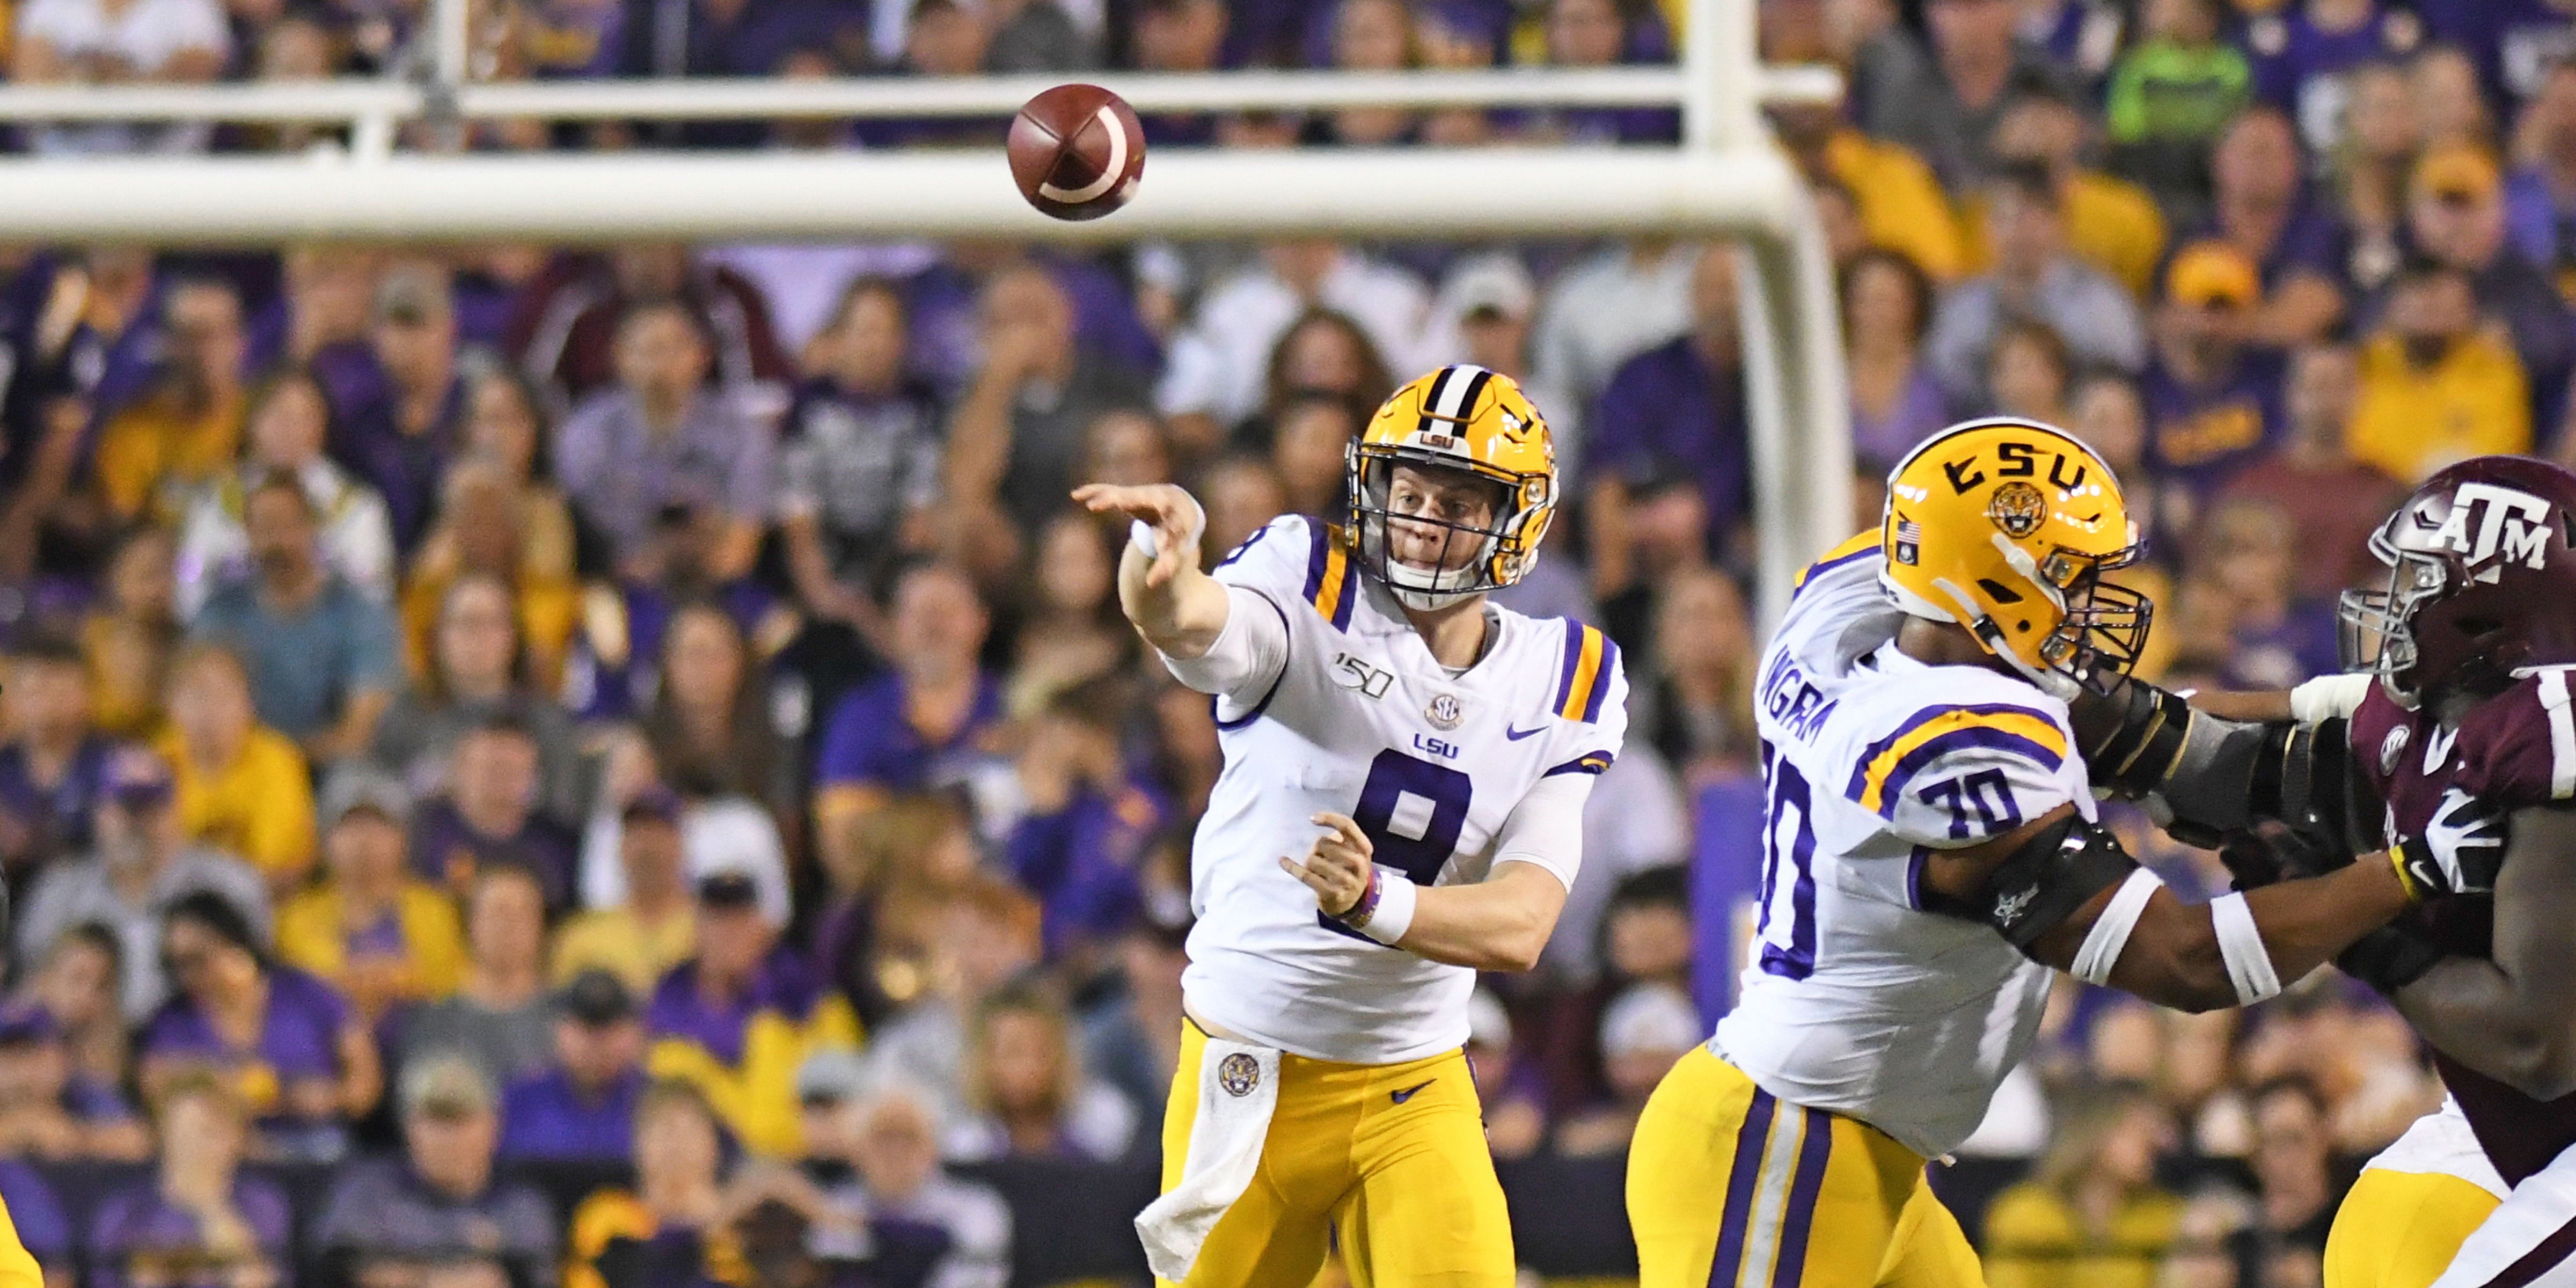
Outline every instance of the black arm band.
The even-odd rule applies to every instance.
[[[2036,940],[2074,914],[2096,896],[2126,880],[2138,865],[2109,830],[2072,814],[2044,828],[2006,857],[1977,892],[1960,900],[1926,894],[1925,905],[1929,911],[1989,924],[2026,955]]]

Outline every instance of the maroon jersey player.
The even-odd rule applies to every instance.
[[[2202,840],[2273,821],[2299,836],[2288,871],[2378,849],[2382,835],[2449,835],[2446,857],[2398,854],[2398,861],[2501,863],[2490,898],[2445,900],[2370,935],[2337,960],[2348,971],[2381,989],[2433,1048],[2441,1075],[2511,1198],[2460,1249],[2438,1284],[2528,1283],[2576,1273],[2576,976],[2568,970],[2576,933],[2576,681],[2576,474],[2532,459],[2486,456],[2447,468],[2418,488],[2370,539],[2390,573],[2385,589],[2346,592],[2340,611],[2346,665],[2376,681],[2351,687],[2333,710],[2297,712],[2279,696],[2239,695],[2209,705],[2246,720],[2220,719],[2142,684],[2117,689],[2085,713],[2102,785],[2170,807],[2178,834]],[[2565,1156],[2569,1185],[2521,1185]],[[2240,880],[2258,883],[2281,875],[2260,861],[2236,866]]]

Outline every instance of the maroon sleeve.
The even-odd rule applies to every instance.
[[[2523,677],[2513,687],[2473,709],[2461,722],[2454,785],[2486,801],[2513,809],[2561,801],[2576,795],[2576,712],[2570,710],[2570,688],[2566,671],[2554,669]]]

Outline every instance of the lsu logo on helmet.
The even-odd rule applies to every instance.
[[[2067,697],[2078,683],[2100,684],[2133,666],[2147,635],[2152,608],[2141,595],[2100,581],[2101,574],[2129,563],[2137,556],[2138,535],[2113,471],[2087,445],[2063,431],[2031,421],[1992,417],[1952,426],[1919,444],[1891,473],[1882,524],[1883,584],[1908,614],[1967,626],[1983,647],[2043,688]]]

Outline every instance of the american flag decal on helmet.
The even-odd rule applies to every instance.
[[[1918,562],[1920,545],[1922,540],[1922,530],[1919,524],[1911,520],[1899,519],[1896,524],[1894,556],[1897,562],[1911,565]]]

